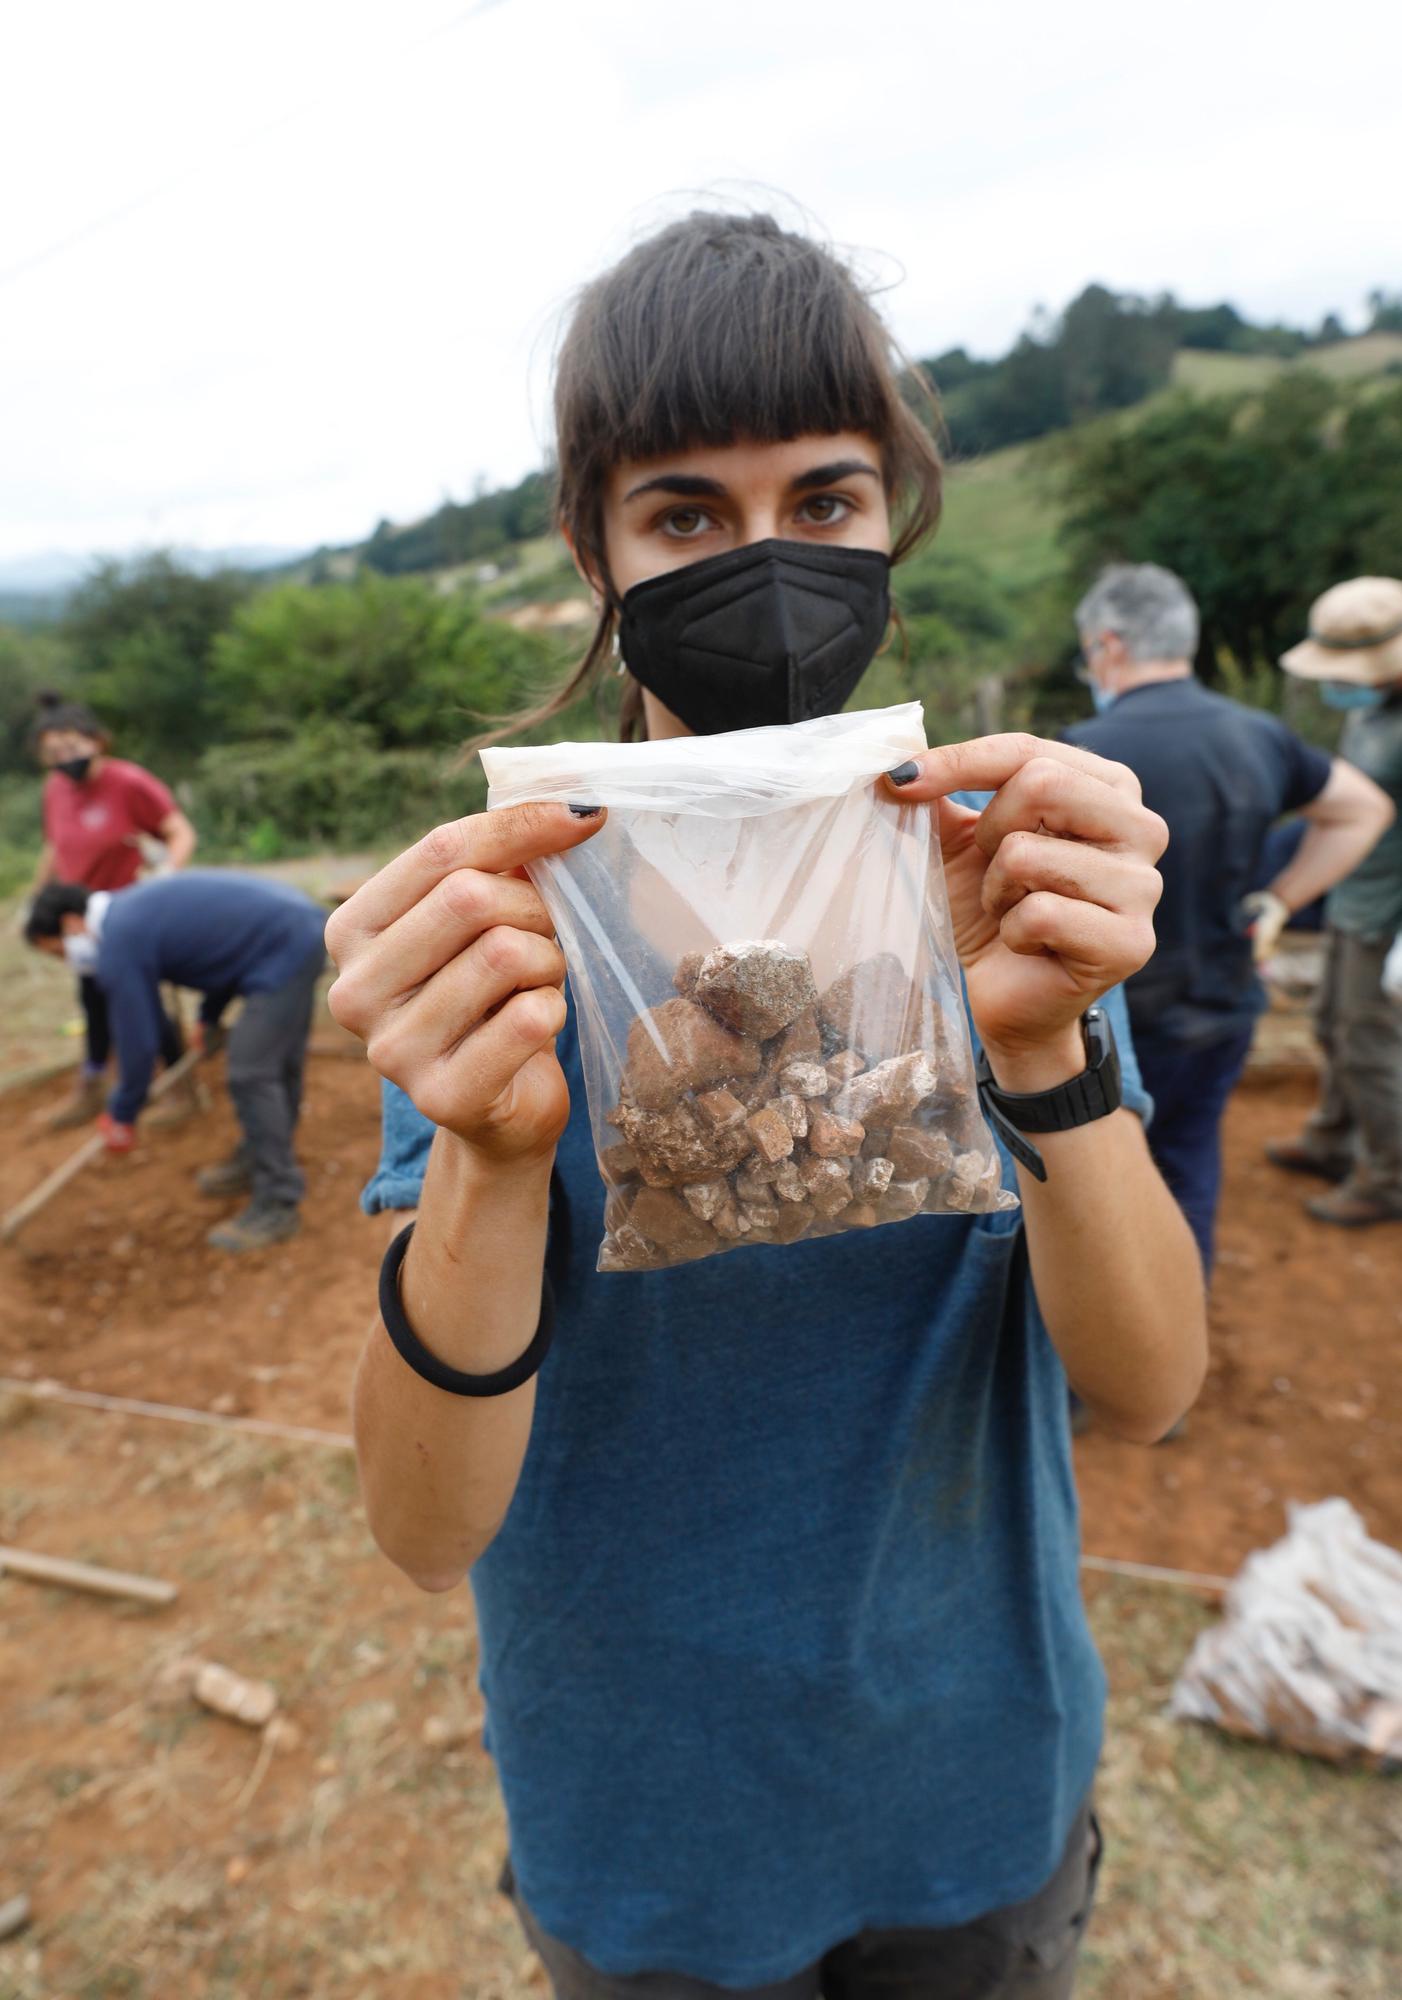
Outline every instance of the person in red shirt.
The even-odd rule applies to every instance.
[[[41,693],[31,741],[46,776],[42,796],[44,843],[34,883],[35,892],[51,879],[110,892],[136,882],[143,866],[141,836],[151,836],[165,844],[165,866],[179,869],[187,864],[197,843],[194,829],[165,784],[139,765],[110,756],[110,738],[91,709],[52,692]],[[99,1115],[105,1100],[103,1077],[112,1046],[103,991],[89,974],[79,970],[79,997],[86,1021],[86,1055],[72,1099],[50,1121],[53,1129],[80,1125]],[[167,1019],[161,1053],[168,1064],[179,1056],[181,1045],[179,1026]]]

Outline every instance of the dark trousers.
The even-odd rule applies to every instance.
[[[1325,1057],[1319,1106],[1306,1127],[1305,1143],[1322,1156],[1352,1161],[1348,1187],[1364,1197],[1402,1206],[1402,1009],[1386,997],[1381,988],[1382,968],[1392,938],[1368,939],[1332,929],[1314,1025]]]
[[[1135,1025],[1133,1039],[1143,1081],[1155,1104],[1148,1135],[1151,1153],[1191,1227],[1199,1247],[1205,1275],[1210,1275],[1213,1263],[1215,1222],[1221,1182],[1220,1126],[1226,1103],[1243,1069],[1253,1036],[1250,1027],[1204,1048],[1192,1047]]]
[[[85,1019],[86,1043],[86,1067],[96,1075],[106,1068],[111,1052],[111,1036],[105,992],[94,977],[86,976],[79,979],[78,995]],[[183,1038],[179,1025],[162,1010],[160,1053],[163,1064],[168,1068],[178,1061],[183,1052]]]
[[[508,1862],[501,1885],[513,1898],[525,1932],[549,1976],[556,2000],[1071,2000],[1079,1954],[1094,1897],[1102,1849],[1099,1825],[1088,1801],[1076,1818],[1061,1861],[1049,1882],[1029,1900],[953,1928],[865,1932],[834,1947],[821,1961],[783,1981],[759,1988],[731,1989],[665,1971],[613,1976],[598,1970],[567,1945],[545,1933],[517,1894]]]
[[[320,944],[292,979],[274,990],[245,996],[242,1012],[229,1035],[226,1081],[243,1133],[239,1155],[250,1168],[254,1204],[298,1205],[305,1191],[305,1178],[293,1154],[293,1138],[300,1111],[306,1048],[310,1032],[316,984],[326,961]]]

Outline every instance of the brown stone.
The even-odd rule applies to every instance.
[[[703,1089],[731,1078],[753,1075],[760,1067],[761,1053],[755,1042],[731,1032],[703,1008],[684,998],[668,1000],[633,1022],[628,1035],[625,1081],[628,1094],[640,1108],[650,1111],[665,1111],[689,1089]]]
[[[879,1218],[883,1223],[903,1221],[919,1214],[924,1205],[931,1186],[927,1178],[907,1181],[897,1180],[891,1183],[876,1205]]]
[[[805,1202],[783,1204],[779,1210],[773,1228],[774,1240],[781,1244],[793,1243],[801,1238],[815,1219],[815,1210]]]
[[[859,1159],[852,1169],[852,1184],[855,1196],[862,1200],[874,1199],[886,1193],[896,1173],[890,1158],[877,1157]]]
[[[808,1007],[782,1032],[773,1045],[773,1060],[781,1067],[798,1060],[817,1060],[821,1059],[822,1041],[816,1010]]]
[[[906,1119],[936,1088],[937,1076],[924,1052],[916,1051],[881,1062],[852,1080],[832,1099],[832,1109],[837,1115],[856,1119],[864,1124],[892,1126]]]
[[[950,1171],[954,1162],[954,1152],[947,1134],[941,1131],[926,1131],[917,1126],[904,1124],[894,1128],[888,1141],[887,1150],[895,1169],[896,1179],[911,1180],[923,1177],[938,1178]]]
[[[636,1155],[626,1142],[617,1142],[603,1149],[599,1156],[600,1167],[605,1178],[612,1183],[620,1184],[639,1177],[639,1165]]]
[[[854,1050],[848,1049],[838,1052],[829,1058],[825,1066],[832,1088],[839,1089],[864,1070],[866,1065],[862,1057]]]
[[[604,1272],[616,1272],[654,1268],[661,1260],[653,1247],[631,1223],[626,1224],[605,1238],[599,1253],[599,1269]]]
[[[778,1223],[780,1211],[776,1204],[742,1203],[740,1213],[748,1228],[750,1240],[763,1241],[772,1241]]]
[[[897,956],[887,951],[861,962],[833,982],[821,996],[819,1011],[821,1024],[842,1044],[874,1060],[906,1050],[917,1037],[921,997]]]
[[[706,954],[698,951],[685,954],[678,963],[673,980],[674,989],[682,998],[693,998],[697,976]]]
[[[767,1162],[774,1163],[792,1153],[795,1136],[787,1119],[777,1106],[769,1105],[751,1114],[746,1121],[746,1128],[751,1135],[756,1150]]]
[[[807,1135],[809,1120],[807,1105],[804,1099],[796,1093],[785,1093],[773,1099],[773,1107],[784,1119],[795,1139],[801,1139]]]
[[[661,1249],[670,1252],[704,1251],[714,1247],[714,1234],[707,1223],[691,1212],[690,1208],[674,1194],[666,1190],[644,1187],[637,1195],[629,1218],[630,1224]]]
[[[770,1203],[774,1200],[767,1164],[756,1155],[748,1160],[736,1175],[734,1184],[736,1195],[744,1202]]]
[[[785,1091],[807,1100],[821,1098],[827,1095],[831,1082],[827,1069],[817,1060],[794,1060],[786,1063],[779,1072],[779,1080]]]
[[[706,1124],[693,1102],[687,1098],[664,1113],[642,1111],[625,1098],[612,1116],[635,1153],[641,1176],[649,1186],[660,1187],[710,1180],[735,1168],[750,1152],[751,1138],[742,1125],[717,1131]]]
[[[700,1182],[684,1186],[680,1191],[683,1199],[694,1215],[704,1222],[713,1223],[716,1216],[730,1198],[730,1189],[728,1181],[722,1177],[712,1181]]]
[[[782,1201],[790,1203],[803,1201],[808,1192],[797,1162],[791,1157],[781,1161],[772,1171],[770,1184],[774,1193]]]
[[[825,1109],[816,1111],[810,1121],[809,1145],[813,1153],[824,1158],[854,1157],[860,1153],[865,1133],[861,1123],[853,1119],[836,1115]]]
[[[817,992],[808,955],[775,939],[724,944],[707,954],[696,974],[695,997],[719,1020],[739,1033],[765,1040],[779,1034],[816,1003]]]
[[[699,1093],[696,1098],[697,1108],[706,1124],[714,1130],[726,1130],[742,1124],[746,1114],[746,1107],[738,1097],[728,1090],[718,1089]]]
[[[851,1175],[846,1165],[840,1160],[815,1157],[811,1155],[799,1162],[799,1172],[811,1200],[820,1217],[833,1218],[851,1202],[852,1186]]]
[[[942,1189],[945,1207],[958,1212],[967,1212],[973,1208],[985,1167],[985,1160],[977,1153],[967,1152],[957,1156]]]
[[[715,1217],[712,1226],[718,1236],[733,1241],[742,1240],[750,1231],[750,1224],[735,1201],[728,1201]]]
[[[876,1208],[868,1202],[854,1202],[841,1212],[838,1220],[841,1227],[865,1229],[875,1227],[880,1219]]]

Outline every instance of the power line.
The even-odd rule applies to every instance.
[[[220,152],[205,160],[183,163],[177,171],[120,204],[92,218],[0,271],[0,290],[55,261],[176,191],[188,188],[192,177],[213,172],[228,159],[245,152],[328,102],[333,94],[324,90],[229,141]],[[454,32],[473,19],[506,4],[506,0],[479,0],[389,51],[384,61],[391,64]]]

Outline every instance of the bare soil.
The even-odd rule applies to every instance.
[[[490,1764],[475,1736],[445,1752],[424,1745],[423,1723],[473,1717],[475,1648],[468,1596],[422,1597],[376,1555],[362,1526],[350,1454],[0,1398],[0,1539],[173,1579],[182,1596],[168,1611],[125,1608],[11,1579],[0,1580],[0,1684],[6,1688],[6,1754],[0,1778],[0,1900],[22,1886],[36,1905],[33,1928],[0,1949],[3,2000],[55,2000],[55,1996],[405,1996],[405,2000],[540,2000],[541,1982],[493,1885],[506,1840]],[[0,1373],[341,1431],[385,1232],[353,1205],[378,1149],[378,1091],[365,1064],[327,1055],[311,1060],[300,1150],[310,1178],[304,1232],[289,1244],[236,1261],[206,1247],[204,1231],[233,1205],[202,1202],[190,1179],[236,1138],[216,1063],[210,1113],[92,1167],[0,1256]],[[1083,1986],[1090,2000],[1230,2000],[1259,1993],[1378,2000],[1402,1990],[1401,1828],[1395,1786],[1167,1724],[1161,1702],[1210,1606],[1189,1595],[1093,1580],[1092,1617],[1110,1669],[1114,1706],[1102,1795],[1114,1842]],[[1310,1104],[1312,1080],[1261,1072],[1231,1106],[1211,1377],[1184,1439],[1148,1452],[1091,1434],[1077,1445],[1087,1547],[1093,1552],[1226,1574],[1284,1527],[1284,1502],[1345,1493],[1383,1539],[1402,1545],[1402,1396],[1394,1363],[1402,1330],[1402,1229],[1335,1234],[1303,1217],[1305,1186],[1264,1166],[1263,1140],[1294,1129]],[[298,1737],[266,1754],[258,1734],[150,1692],[161,1664],[189,1650],[274,1682]],[[67,1088],[59,1079],[1,1099],[0,1207],[20,1199],[76,1142],[29,1127]]]

